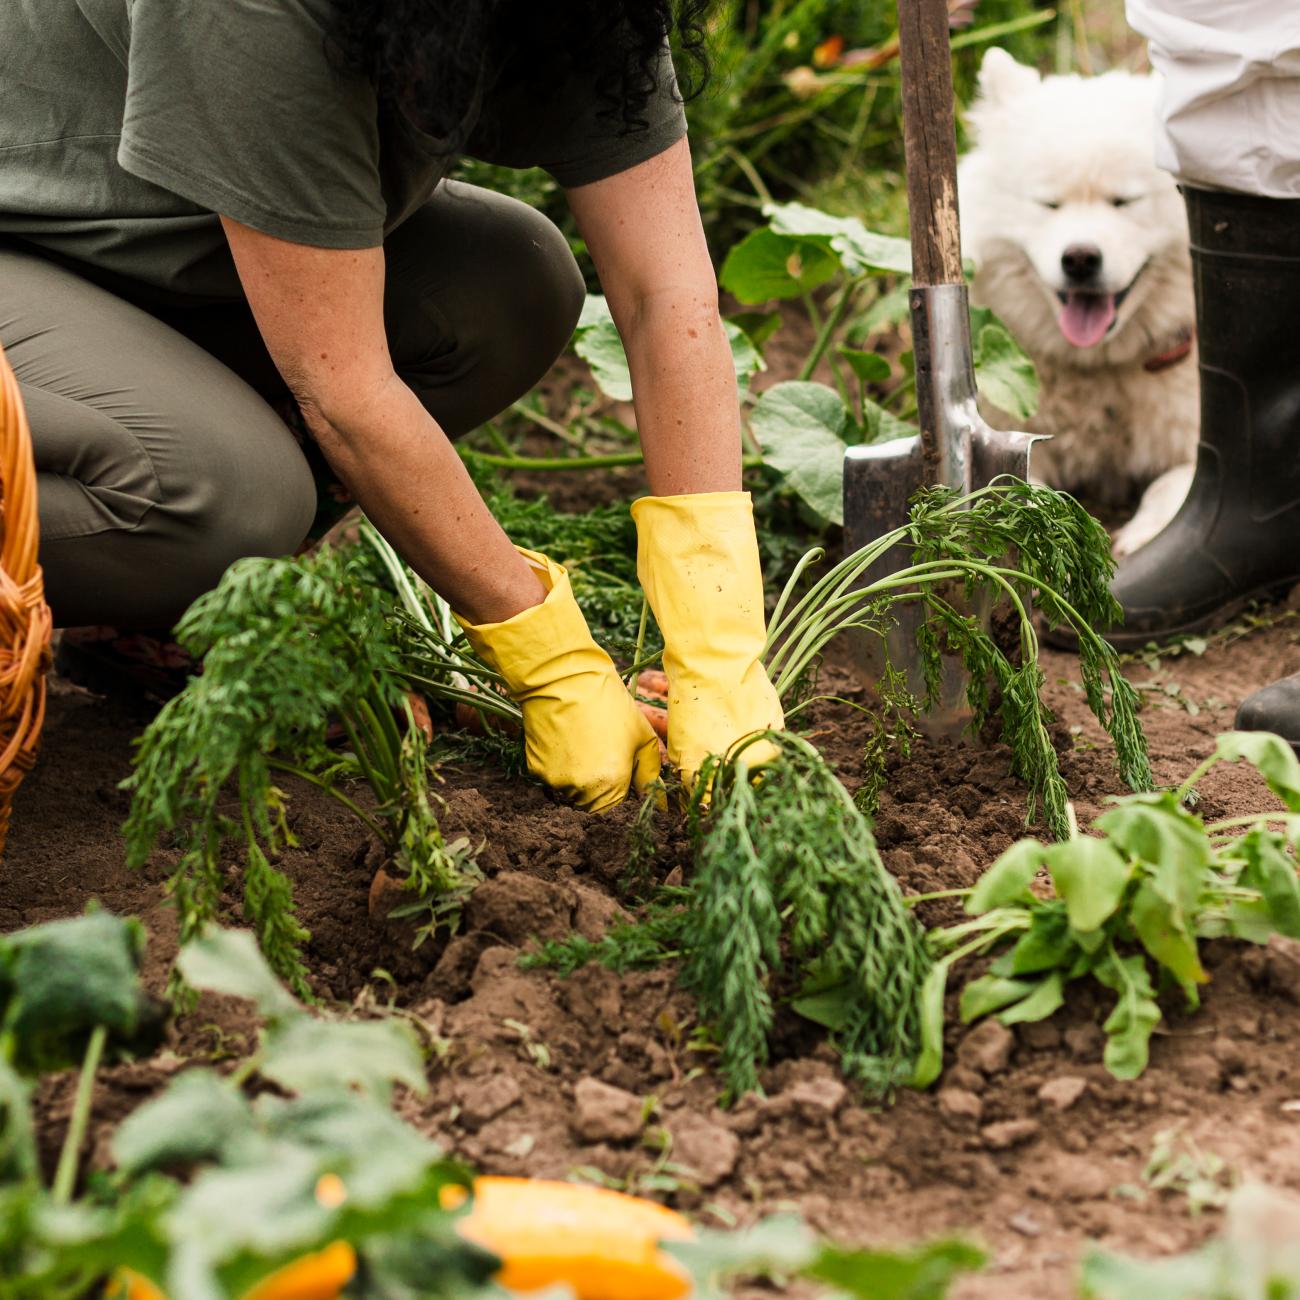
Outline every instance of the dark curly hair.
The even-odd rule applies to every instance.
[[[662,44],[671,36],[678,52],[678,92],[686,99],[699,92],[707,78],[706,23],[718,0],[333,0],[334,18],[330,35],[334,54],[343,67],[367,77],[383,99],[428,134],[443,139],[450,151],[459,147],[476,91],[486,73],[489,81],[509,65],[512,76],[525,78],[543,96],[564,76],[577,74],[590,81],[607,114],[621,121],[623,131],[632,132],[643,126],[646,105],[659,88]]]

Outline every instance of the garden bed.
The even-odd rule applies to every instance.
[[[485,1172],[596,1179],[661,1197],[710,1225],[746,1222],[780,1207],[797,1207],[815,1227],[841,1239],[901,1243],[953,1232],[973,1236],[991,1251],[990,1270],[958,1285],[956,1296],[1065,1297],[1073,1294],[1080,1250],[1088,1239],[1144,1255],[1184,1248],[1216,1229],[1214,1210],[1193,1217],[1181,1178],[1161,1193],[1142,1178],[1161,1133],[1177,1129],[1187,1173],[1215,1183],[1214,1155],[1233,1173],[1300,1188],[1300,1084],[1300,965],[1287,945],[1208,944],[1205,1005],[1192,1017],[1168,997],[1147,1072],[1133,1083],[1116,1082],[1100,1065],[1108,996],[1092,985],[1071,985],[1066,1006],[1047,1022],[1009,1030],[988,1021],[966,1031],[951,1017],[947,1067],[936,1088],[881,1106],[860,1103],[813,1026],[795,1017],[779,1022],[763,1100],[748,1098],[723,1112],[709,1054],[691,1050],[694,1008],[666,970],[620,976],[589,966],[567,980],[515,965],[531,939],[597,932],[617,913],[633,809],[596,819],[554,804],[537,785],[472,765],[444,764],[445,831],[481,842],[485,874],[456,939],[412,950],[399,925],[371,917],[367,904],[374,866],[366,834],[312,788],[286,780],[296,847],[283,854],[311,940],[306,951],[317,995],[326,1001],[390,1000],[423,1023],[432,1043],[430,1096],[402,1103],[406,1118]],[[119,831],[129,803],[119,789],[141,721],[113,703],[62,690],[53,698],[41,764],[22,789],[0,883],[0,930],[79,913],[89,898],[144,921],[151,935],[147,976],[160,991],[174,950],[175,920],[162,892],[166,854],[139,873],[125,869]],[[1023,832],[1024,788],[1008,774],[1005,750],[924,743],[890,775],[875,824],[886,864],[909,893],[966,886]],[[1285,617],[1246,636],[1128,669],[1150,702],[1143,714],[1158,782],[1179,782],[1227,728],[1240,695],[1300,666],[1300,622]],[[210,1062],[250,1047],[248,1009],[205,997],[153,1061],[104,1071],[96,1123],[118,1120],[194,1059]],[[1085,706],[1069,655],[1043,653],[1063,770],[1083,822],[1120,788],[1110,749]],[[819,706],[809,732],[853,789],[866,726],[845,707]],[[1221,766],[1202,786],[1202,811],[1222,817],[1275,806],[1248,770]],[[42,1085],[42,1145],[54,1158],[75,1082],[64,1075]],[[686,839],[661,818],[655,873],[690,867]],[[824,676],[844,695],[856,690],[848,669],[833,664]],[[955,903],[924,904],[927,924],[957,919]]]

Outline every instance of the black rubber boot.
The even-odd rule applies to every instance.
[[[1255,692],[1242,702],[1237,712],[1235,726],[1240,730],[1273,732],[1283,737],[1300,753],[1300,674],[1283,679]]]
[[[1190,228],[1200,354],[1201,434],[1194,480],[1188,498],[1168,527],[1121,565],[1111,589],[1125,611],[1124,624],[1104,634],[1119,648],[1208,629],[1228,620],[1252,601],[1275,597],[1300,581],[1300,202],[1189,188],[1184,191]]]

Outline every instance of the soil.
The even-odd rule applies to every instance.
[[[373,863],[364,833],[309,787],[292,786],[291,822],[300,846],[284,855],[311,938],[308,957],[325,1002],[396,1001],[442,1043],[430,1066],[430,1093],[402,1102],[408,1118],[485,1172],[599,1178],[655,1192],[709,1225],[737,1223],[793,1206],[821,1231],[849,1241],[901,1243],[948,1232],[972,1236],[990,1250],[989,1271],[960,1285],[958,1297],[1068,1297],[1087,1242],[1154,1255],[1189,1247],[1216,1228],[1215,1211],[1192,1217],[1185,1196],[1144,1190],[1142,1172],[1159,1134],[1171,1128],[1242,1175],[1300,1188],[1300,1064],[1300,962],[1292,949],[1211,945],[1204,1009],[1192,1016],[1170,1001],[1146,1074],[1133,1084],[1113,1081],[1100,1065],[1105,999],[1074,986],[1069,1004],[1048,1023],[1009,1031],[995,1025],[950,1029],[947,1069],[937,1088],[868,1106],[838,1079],[833,1054],[803,1027],[780,1037],[763,1095],[721,1110],[718,1080],[688,1044],[695,1012],[668,970],[619,976],[591,967],[566,980],[516,967],[529,942],[578,930],[595,937],[618,911],[632,809],[595,819],[554,803],[538,786],[469,765],[444,767],[445,828],[481,840],[482,885],[455,940],[411,951],[406,934],[367,912]],[[52,701],[42,760],[21,790],[0,885],[0,928],[9,929],[80,911],[89,899],[142,918],[152,934],[147,980],[161,990],[177,930],[163,891],[167,853],[138,873],[124,868],[118,830],[128,805],[119,789],[141,721],[121,704],[62,688]],[[966,885],[1024,830],[1024,789],[1008,775],[1005,750],[963,743],[923,744],[891,776],[876,823],[886,863],[909,892]],[[1242,694],[1300,666],[1300,619],[1274,610],[1275,623],[1204,651],[1131,666],[1149,701],[1144,715],[1159,781],[1179,780],[1227,727]],[[106,1161],[106,1128],[192,1060],[213,1061],[247,1050],[254,1028],[244,1007],[207,1000],[174,1027],[168,1047],[156,1060],[105,1071],[97,1096],[97,1161]],[[1070,656],[1047,651],[1044,660],[1065,773],[1083,821],[1120,789],[1107,748],[1085,709]],[[815,716],[814,736],[853,787],[863,725],[843,707]],[[1245,770],[1225,770],[1205,784],[1206,807],[1222,816],[1272,805]],[[66,1075],[43,1085],[40,1125],[48,1152],[57,1149],[73,1086]],[[656,874],[689,866],[683,836],[661,826]],[[828,684],[848,695],[858,689],[849,670],[831,667]],[[927,922],[948,919],[940,905],[928,904]],[[240,922],[233,892],[227,920]]]

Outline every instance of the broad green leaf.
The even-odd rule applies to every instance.
[[[1236,881],[1241,886],[1259,890],[1267,907],[1268,917],[1279,933],[1300,940],[1300,881],[1297,877],[1296,862],[1283,848],[1281,837],[1262,829],[1251,832],[1236,843],[1232,856],[1244,859],[1247,864]]]
[[[778,233],[767,226],[753,231],[731,249],[723,263],[719,276],[719,285],[742,303],[759,304],[775,299],[789,299],[802,296],[832,279],[841,269],[840,259],[825,243]]]
[[[1265,778],[1270,788],[1283,802],[1291,812],[1300,812],[1300,762],[1290,744],[1277,735],[1265,732],[1231,732],[1219,736],[1216,743],[1216,753],[1226,761],[1244,760],[1256,767]]]
[[[145,1170],[218,1158],[233,1142],[254,1132],[252,1109],[237,1088],[211,1071],[199,1069],[181,1075],[159,1096],[143,1104],[124,1120],[112,1138],[114,1162],[127,1174],[137,1174]]]
[[[848,332],[849,341],[854,344],[861,344],[875,334],[895,329],[910,318],[910,279],[905,279],[875,300],[861,317],[853,323]]]
[[[958,1274],[982,1269],[988,1260],[983,1251],[961,1240],[934,1241],[910,1251],[892,1252],[865,1250],[845,1250],[824,1246],[819,1257],[805,1272],[807,1276],[829,1283],[862,1300],[943,1300]]]
[[[1029,887],[1045,860],[1045,846],[1035,839],[1024,839],[1014,844],[995,861],[980,877],[965,902],[965,910],[972,915],[978,915],[998,907],[1025,901],[1030,898]]]
[[[1037,984],[1033,981],[1019,980],[993,975],[987,975],[970,982],[963,988],[960,999],[960,1017],[963,1023],[967,1023],[1019,1001],[1032,992]]]
[[[405,1023],[398,1021],[331,1021],[298,1016],[267,1033],[260,1073],[290,1091],[301,1092],[327,1084],[344,1084],[381,1097],[387,1097],[392,1083],[401,1083],[420,1093],[427,1089],[422,1059],[414,1035]]]
[[[765,463],[780,473],[788,487],[799,495],[819,516],[836,524],[843,524],[843,461],[846,448],[844,436],[849,426],[849,415],[837,394],[822,384],[794,381],[777,385],[761,395],[749,415],[751,428],[761,446]]]
[[[944,1023],[944,1004],[947,979],[951,962],[945,960],[936,963],[927,975],[918,997],[918,1012],[921,1049],[916,1062],[910,1085],[917,1088],[926,1088],[937,1079],[942,1070],[944,1045],[943,1037]]]
[[[1121,1080],[1136,1079],[1148,1064],[1150,1035],[1161,1016],[1143,957],[1139,955],[1121,957],[1111,949],[1107,958],[1094,968],[1095,977],[1105,986],[1118,994],[1118,1002],[1103,1026],[1108,1038],[1104,1053],[1104,1065],[1114,1077]]]
[[[775,1215],[767,1218],[748,1228],[733,1232],[702,1232],[692,1241],[665,1241],[661,1248],[681,1262],[695,1282],[694,1300],[714,1300],[725,1294],[722,1283],[736,1274],[775,1274],[785,1276],[800,1273],[819,1256],[816,1238],[801,1218],[793,1215]]]
[[[919,434],[918,426],[895,415],[883,406],[867,397],[863,403],[864,424],[861,441],[866,444],[882,443],[915,436]]]
[[[39,1172],[31,1099],[31,1087],[0,1055],[0,1190],[8,1184],[36,1184]],[[0,1211],[0,1225],[4,1224],[4,1214]],[[0,1242],[4,1239],[0,1227]]]
[[[1196,880],[1211,861],[1210,844],[1199,821],[1175,805],[1170,794],[1149,796],[1131,796],[1099,817],[1095,824],[1123,854],[1154,866],[1169,864],[1187,870]]]
[[[1085,933],[1099,929],[1114,913],[1120,904],[1133,869],[1107,841],[1085,836],[1052,845],[1045,855],[1056,892],[1066,903],[1070,926],[1076,931]]]
[[[1049,973],[1035,985],[1032,992],[1022,1000],[1003,1011],[998,1018],[1005,1025],[1036,1022],[1048,1018],[1064,1004],[1064,973],[1058,970]]]
[[[838,350],[860,382],[865,384],[882,383],[888,380],[892,373],[892,368],[888,360],[877,352],[841,345]]]
[[[176,965],[185,980],[196,989],[214,992],[253,1001],[262,1015],[269,1019],[306,1014],[301,1006],[285,988],[270,969],[251,931],[213,928],[181,948]]]
[[[573,348],[591,367],[593,378],[603,393],[617,401],[633,401],[631,374],[622,342],[603,295],[588,295],[574,337]],[[730,345],[738,384],[744,390],[755,373],[766,367],[756,346],[739,326],[725,321],[724,329]]]
[[[1148,881],[1144,881],[1136,891],[1129,910],[1129,919],[1142,945],[1153,958],[1172,973],[1189,996],[1195,997],[1194,986],[1209,979],[1200,962],[1195,938],[1189,933],[1185,920],[1177,908]]]
[[[0,1056],[5,1055],[4,1042],[9,1041],[8,1057],[20,1074],[59,1070],[81,1064],[91,1032],[100,1025],[108,1031],[110,1057],[147,1054],[156,1048],[164,1027],[164,1007],[142,990],[138,970],[146,939],[140,923],[97,910],[83,916],[41,924],[0,937]]]
[[[742,330],[756,348],[761,352],[768,340],[779,330],[783,322],[780,311],[763,312],[755,311],[733,313],[726,318],[729,322]]]
[[[977,386],[981,395],[1017,420],[1027,420],[1037,412],[1039,401],[1039,380],[1032,360],[1023,352],[1007,330],[999,324],[984,325],[975,338],[973,361]]]
[[[1072,933],[1064,903],[1055,900],[1047,903],[1035,903],[1029,928],[998,964],[998,972],[1015,976],[1022,976],[1068,966],[1077,951],[1077,936]],[[1005,961],[1005,973],[1001,968]]]
[[[594,380],[603,393],[614,400],[627,402],[633,399],[631,375],[621,337],[613,321],[609,318],[578,329],[573,343],[574,351],[588,363]]]
[[[838,255],[846,271],[854,277],[869,271],[887,271],[911,275],[911,250],[908,240],[876,234],[868,230],[859,219],[835,217],[798,203],[767,205],[764,210],[773,230],[778,234],[821,238]]]

